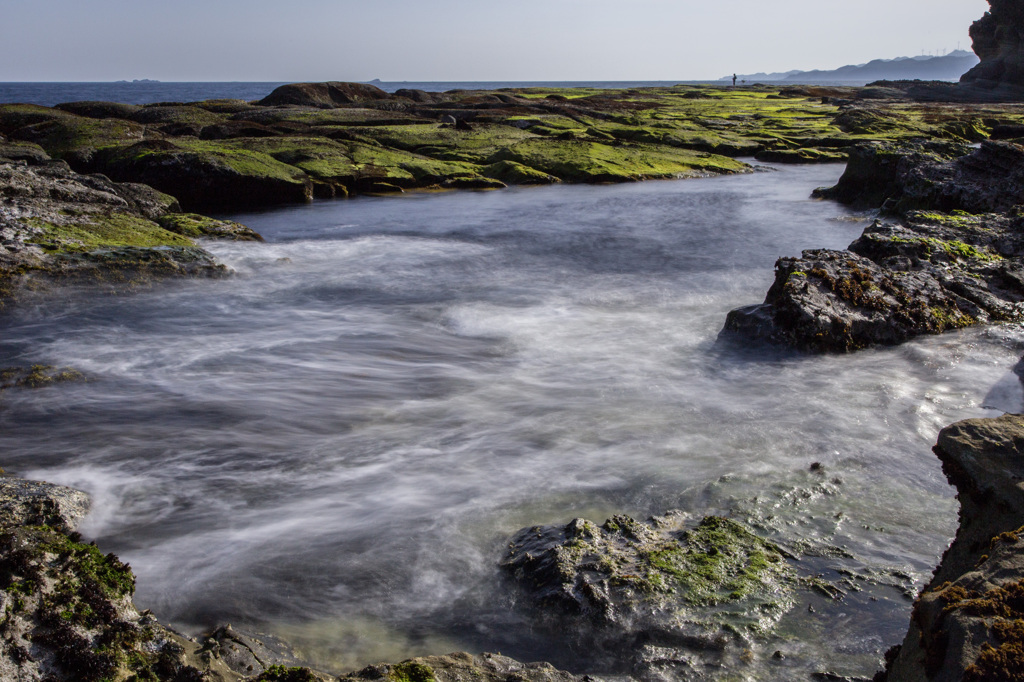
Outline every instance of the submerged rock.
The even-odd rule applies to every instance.
[[[710,516],[688,529],[684,513],[676,512],[641,523],[627,516],[615,516],[600,526],[580,518],[564,526],[526,528],[513,537],[501,566],[539,610],[539,620],[574,647],[582,647],[612,669],[626,669],[645,677],[664,670],[688,676],[731,655],[730,645],[767,632],[796,602],[797,573],[780,547],[758,537],[736,521]]]
[[[964,420],[941,431],[935,451],[951,484],[956,487],[960,504],[960,524],[955,540],[945,554],[929,585],[923,590],[914,607],[910,627],[902,646],[887,655],[887,671],[875,679],[893,682],[981,680],[991,681],[1018,680],[1024,676],[1024,483],[1024,415],[1006,415],[1000,418]]]

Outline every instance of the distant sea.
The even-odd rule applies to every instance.
[[[249,101],[261,99],[283,83],[277,82],[149,82],[14,82],[0,83],[0,103],[29,103],[47,106],[68,102],[92,100],[142,104],[161,102],[192,102],[213,99],[240,99]],[[491,90],[503,88],[550,87],[582,87],[626,89],[644,87],[669,87],[675,85],[724,85],[726,81],[494,81],[468,82],[371,82],[389,93],[404,88],[438,92],[460,89],[467,90]],[[863,85],[863,82],[846,82],[816,83],[816,85]],[[793,82],[765,82],[772,85],[793,86]]]

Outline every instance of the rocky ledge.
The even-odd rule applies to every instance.
[[[951,484],[956,487],[961,507],[958,533],[930,582],[915,603],[909,631],[902,645],[887,654],[887,671],[876,676],[876,682],[951,682],[960,680],[997,682],[1024,679],[1024,415],[1008,415],[995,419],[978,419],[959,422],[941,431],[935,451]]]
[[[975,150],[945,143],[877,144],[854,149],[848,168],[835,187],[816,191],[816,195],[860,206],[881,206],[881,216],[846,250],[813,250],[776,262],[775,281],[762,304],[731,311],[724,331],[776,342],[811,351],[850,351],[873,345],[894,345],[919,335],[937,333],[981,323],[1016,321],[1024,319],[1024,213],[1017,207],[1024,202],[1024,147],[1009,141],[987,141]]]
[[[106,176],[77,174],[63,161],[50,159],[43,151],[28,145],[5,143],[0,138],[0,307],[18,290],[43,287],[54,281],[76,281],[106,283],[119,287],[134,285],[162,276],[223,276],[228,270],[194,242],[196,237],[260,240],[261,236],[239,224],[181,212],[176,199],[142,184],[112,182]]]
[[[27,104],[0,104],[0,131],[28,155],[48,154],[81,173],[102,173],[116,181],[145,183],[176,198],[189,211],[230,210],[351,195],[396,193],[414,189],[496,189],[511,185],[621,182],[750,172],[751,166],[739,157],[754,157],[762,161],[803,163],[845,160],[850,147],[866,140],[942,139],[972,143],[986,138],[994,126],[1023,125],[1024,117],[1011,107],[961,105],[921,107],[903,102],[862,102],[855,88],[679,87],[626,90],[583,88],[538,88],[434,93],[405,89],[391,94],[367,84],[330,82],[285,84],[260,101],[220,100],[138,106],[107,102],[71,102],[51,108]]]

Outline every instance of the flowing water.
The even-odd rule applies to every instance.
[[[846,566],[890,581],[786,621],[779,636],[793,666],[871,676],[884,650],[903,637],[911,603],[903,593],[922,584],[956,528],[956,502],[930,449],[939,428],[955,420],[1021,409],[1021,388],[1012,371],[1024,338],[1015,326],[972,330],[844,356],[812,357],[716,339],[728,309],[763,299],[776,257],[819,247],[843,248],[866,224],[836,204],[807,199],[812,188],[835,182],[842,167],[818,165],[724,178],[616,186],[515,189],[324,202],[235,217],[265,235],[267,244],[208,244],[238,275],[224,280],[176,281],[130,295],[101,296],[85,291],[37,301],[3,319],[0,366],[41,363],[78,368],[90,381],[0,394],[0,452],[7,471],[81,487],[96,501],[82,532],[131,563],[138,576],[137,603],[191,632],[225,620],[284,634],[320,666],[339,671],[379,660],[462,649],[495,651],[593,673],[585,652],[571,652],[533,629],[511,602],[495,568],[508,537],[520,527],[627,513],[641,517],[671,509],[732,515],[792,546],[803,539],[844,549]],[[807,467],[821,462],[836,490],[822,495]]]

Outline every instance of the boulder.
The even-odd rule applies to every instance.
[[[723,665],[748,638],[766,634],[796,603],[797,573],[783,549],[761,538],[737,522],[710,516],[694,525],[679,511],[641,522],[620,514],[600,525],[578,518],[564,526],[532,527],[521,530],[510,541],[502,566],[533,609],[535,621],[568,647],[588,650],[605,668],[630,671],[644,679],[664,673],[692,675],[707,665]]]
[[[116,180],[141,182],[176,196],[186,210],[227,209],[309,201],[312,197],[312,182],[305,172],[260,153],[224,146],[181,147],[163,140],[147,140],[133,145],[106,148],[97,153],[90,164],[91,169],[102,172]]]
[[[439,93],[431,93],[417,89],[399,89],[394,92],[394,97],[407,99],[421,103],[434,103],[441,100],[444,96]]]
[[[282,131],[254,122],[233,120],[202,127],[199,132],[198,137],[205,140],[237,138],[242,137],[271,137],[280,135]]]
[[[31,281],[35,289],[45,288],[51,282],[72,280],[119,289],[169,276],[223,276],[229,271],[204,250],[195,246],[188,235],[201,232],[203,236],[257,239],[259,235],[237,224],[194,216],[171,218],[180,208],[176,199],[143,184],[114,182],[105,176],[77,174],[59,160],[28,165],[24,162],[0,162],[0,309],[22,289],[21,285]],[[165,221],[177,230],[167,230],[156,221]]]
[[[9,477],[0,477],[0,527],[5,528],[30,525],[34,526],[47,525],[65,532],[72,532],[89,511],[91,504],[88,496],[81,491],[45,482]]]
[[[986,141],[975,151],[960,143],[936,142],[906,144],[878,143],[851,148],[848,168],[834,187],[815,190],[814,197],[835,199],[857,207],[881,207],[890,212],[901,213],[916,209],[937,210],[947,212],[958,210],[974,213],[1005,211],[1024,202],[1024,147],[1006,141]]]
[[[284,85],[277,88],[269,95],[255,103],[260,106],[294,105],[321,108],[334,108],[341,105],[370,101],[391,100],[391,95],[377,87],[369,84],[344,82],[325,82],[323,83],[300,83]]]
[[[0,162],[22,161],[32,165],[37,165],[45,163],[52,159],[39,145],[28,142],[15,142],[9,143],[0,141]]]
[[[800,258],[781,258],[776,264],[775,281],[762,304],[730,311],[725,324],[725,338],[736,333],[748,338],[758,338],[814,352],[845,352],[873,345],[894,345],[923,334],[934,334],[979,323],[1018,320],[1024,315],[1024,246],[1020,233],[1022,219],[995,215],[979,217],[918,212],[899,222],[876,221],[846,251],[806,250]]]
[[[210,237],[235,241],[264,241],[263,237],[250,228],[234,221],[218,219],[191,213],[169,213],[157,218],[157,223],[168,231],[194,238]]]
[[[433,656],[410,659],[397,664],[376,664],[338,678],[338,682],[376,682],[381,681],[440,682],[593,682],[589,676],[580,676],[559,670],[547,663],[522,663],[499,654],[485,653],[475,655],[463,652],[440,656]]]

